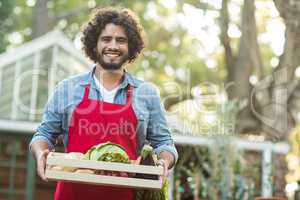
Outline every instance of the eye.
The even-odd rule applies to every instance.
[[[118,42],[123,44],[127,42],[127,39],[125,38],[117,38],[117,40]]]
[[[102,36],[101,41],[105,42],[109,42],[111,39],[111,37],[103,37]]]

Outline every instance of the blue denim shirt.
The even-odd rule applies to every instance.
[[[164,109],[157,91],[152,84],[144,82],[133,77],[129,73],[125,72],[123,80],[115,96],[114,103],[119,104],[126,104],[127,85],[130,84],[133,88],[133,93],[132,106],[138,120],[137,135],[138,141],[138,154],[143,146],[147,140],[158,154],[163,151],[168,151],[174,155],[175,161],[179,157],[175,147],[166,121]],[[88,73],[83,74],[71,77],[62,81],[57,85],[53,94],[49,99],[46,105],[42,122],[39,126],[30,143],[30,145],[37,140],[44,140],[48,142],[50,149],[53,149],[57,137],[62,133],[65,148],[68,143],[68,130],[71,117],[74,109],[82,100],[84,93],[84,89],[86,85],[90,84],[89,99],[103,100],[99,89],[96,85],[93,78],[95,67],[94,69]]]

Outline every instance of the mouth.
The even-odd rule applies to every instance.
[[[109,57],[107,58],[112,58],[113,59],[121,56],[121,53],[117,52],[104,52],[104,56]]]

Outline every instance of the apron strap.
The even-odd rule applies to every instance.
[[[126,97],[126,104],[129,103],[131,103],[133,94],[133,87],[130,85],[128,85],[128,87]],[[90,84],[89,86],[89,84],[85,86],[84,95],[83,99],[84,98],[85,99],[89,99]]]
[[[127,93],[126,98],[126,104],[130,104],[132,101],[133,91],[133,87],[130,85],[128,85]]]
[[[85,99],[89,99],[89,97],[90,85],[89,84],[85,86],[84,95],[83,99],[84,98]]]

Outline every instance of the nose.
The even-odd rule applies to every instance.
[[[111,41],[108,48],[114,50],[119,48],[119,46],[116,40],[112,39],[114,40],[111,40]]]

